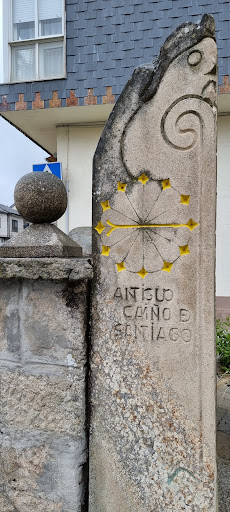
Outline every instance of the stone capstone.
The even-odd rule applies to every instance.
[[[78,244],[53,224],[32,224],[19,234],[0,246],[0,258],[70,258],[82,257],[82,249]]]
[[[23,176],[17,183],[15,188],[14,197],[16,207],[21,216],[26,220],[32,223],[42,224],[43,223],[52,223],[59,219],[64,213],[67,207],[67,195],[65,187],[62,181],[52,174],[47,172],[33,172]]]

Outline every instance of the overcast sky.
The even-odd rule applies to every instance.
[[[14,188],[20,177],[32,171],[32,164],[37,163],[43,163],[45,159],[49,155],[6,121],[0,116],[0,203],[9,206],[14,202]]]

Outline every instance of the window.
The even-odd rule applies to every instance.
[[[12,0],[11,35],[10,48],[11,46],[11,81],[30,81],[38,79],[58,78],[64,76],[64,18],[63,14],[64,4],[64,0],[22,0]]]
[[[14,220],[13,218],[12,223],[12,232],[18,232],[18,220]]]

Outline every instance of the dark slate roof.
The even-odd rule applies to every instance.
[[[10,207],[6,206],[2,204],[0,204],[0,212],[3,213],[19,216],[20,216],[20,215],[17,210],[14,209]]]
[[[93,95],[97,96],[97,104],[102,103],[102,96],[106,94],[106,87],[112,86],[112,95],[118,96],[135,67],[143,63],[151,61],[158,55],[160,47],[169,34],[181,23],[190,21],[197,22],[205,12],[215,17],[217,41],[219,52],[219,84],[223,84],[223,76],[230,75],[230,2],[225,0],[97,0],[66,0],[67,38],[66,42],[67,54],[67,79],[52,80],[30,83],[6,85],[0,85],[0,104],[2,95],[8,97],[2,99],[2,110],[14,109],[19,93],[24,94],[24,101],[28,103],[25,108],[30,109],[35,98],[35,93],[40,92],[45,108],[49,107],[49,102],[52,98],[52,92],[58,90],[58,98],[62,100],[61,105],[66,107],[66,98],[69,98],[70,90],[74,90],[80,105],[84,104],[84,99],[87,95],[89,88],[93,88]]]

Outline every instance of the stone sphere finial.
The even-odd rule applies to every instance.
[[[67,207],[67,195],[65,187],[62,181],[53,174],[46,172],[31,172],[31,173],[24,175],[17,183],[15,187],[14,196],[15,203],[17,210],[22,217],[29,222],[37,224],[50,223],[54,222],[60,218],[64,213]]]

